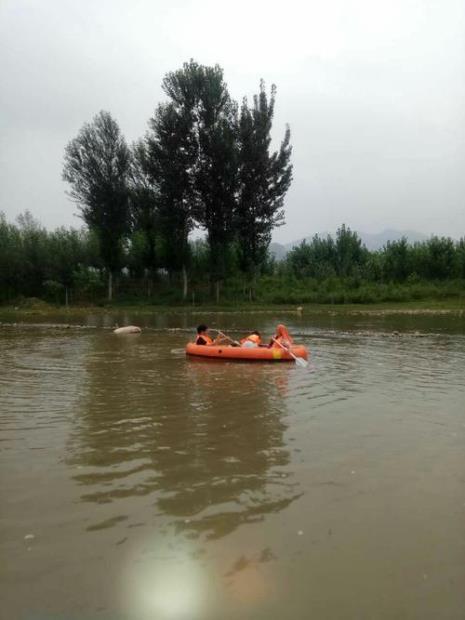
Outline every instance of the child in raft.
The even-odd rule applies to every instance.
[[[225,336],[219,335],[213,340],[208,333],[208,326],[202,324],[197,327],[197,336],[194,344],[201,345],[208,345],[206,346],[215,345],[230,344],[233,342],[229,337]]]
[[[277,324],[275,335],[271,339],[268,345],[268,348],[281,348],[281,345],[286,348],[290,348],[293,344],[293,340],[284,324]],[[253,331],[250,335],[240,340],[241,347],[252,347],[267,346],[261,344],[261,337],[259,331]]]
[[[289,333],[286,327],[282,324],[278,324],[276,328],[276,333],[271,339],[268,346],[270,348],[281,348],[283,347],[288,348],[292,346],[293,342],[292,338]]]
[[[240,342],[241,347],[250,348],[259,347],[261,344],[261,337],[260,332],[256,331],[250,332],[252,333],[247,336],[241,339]]]

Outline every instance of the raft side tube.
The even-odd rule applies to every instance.
[[[186,354],[188,355],[219,359],[259,361],[295,361],[293,357],[288,352],[283,349],[275,347],[235,347],[228,345],[223,346],[211,345],[198,345],[194,343],[188,343],[186,346]],[[308,350],[302,345],[294,345],[290,349],[295,356],[307,360],[309,355]]]

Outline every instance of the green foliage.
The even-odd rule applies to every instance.
[[[343,223],[342,226],[337,230],[335,244],[336,266],[336,272],[340,277],[344,277],[352,275],[359,275],[366,262],[368,256],[368,252],[362,244],[361,240],[356,232],[350,231],[352,230]]]
[[[285,280],[274,278],[269,279],[261,278],[256,296],[260,302],[272,304],[365,304],[387,302],[404,302],[412,300],[420,300],[445,299],[454,297],[465,298],[465,280],[453,280],[440,283],[420,281],[415,284],[400,284],[364,281],[355,286],[353,281],[349,279],[332,278],[325,280],[306,279],[289,282]]]
[[[453,241],[448,238],[439,238],[434,236],[426,243],[426,263],[422,271],[425,277],[436,279],[445,279],[451,275],[457,276],[457,261],[456,252]]]
[[[17,277],[24,293],[28,297],[39,297],[41,293],[42,284],[46,277],[47,257],[47,231],[41,227],[40,223],[34,219],[30,212],[28,211],[18,217],[18,240],[20,244],[21,260]]]
[[[410,250],[408,246],[406,238],[405,237],[400,240],[392,242],[388,241],[383,251],[382,269],[384,278],[388,280],[392,280],[401,282],[406,280],[407,276],[411,273],[412,267],[412,259]]]
[[[340,277],[347,277],[351,276],[360,278],[364,274],[369,258],[369,253],[362,243],[356,232],[352,232],[344,223],[337,231],[335,239],[328,235],[326,239],[322,239],[317,235],[312,239],[311,243],[303,242],[288,254],[287,262],[293,274],[299,277],[313,277],[319,280],[330,278],[336,275]]]
[[[66,303],[72,290],[77,291],[78,287],[76,273],[102,267],[98,260],[95,237],[89,232],[62,228],[49,232],[36,221],[28,211],[19,217],[16,225],[8,224],[3,214],[0,214],[0,301],[9,301],[21,296],[28,298],[42,297],[55,303]]]
[[[58,304],[63,301],[64,297],[64,287],[61,283],[54,280],[46,280],[43,284],[44,298],[48,301]]]
[[[133,145],[130,169],[129,191],[131,226],[132,236],[130,240],[130,268],[140,271],[147,270],[152,276],[159,265],[160,261],[158,246],[160,222],[160,191],[150,172],[146,146],[142,140]]]
[[[21,282],[22,256],[22,243],[19,228],[7,223],[4,213],[0,212],[0,301],[8,301],[16,296],[19,290],[19,286]]]
[[[463,239],[455,243],[450,240],[433,238],[421,244],[409,245],[405,241],[389,244],[379,252],[369,252],[359,244],[356,235],[342,226],[338,235],[348,234],[338,255],[337,239],[328,236],[325,240],[315,236],[310,243],[304,242],[291,251],[286,259],[280,262],[267,258],[261,275],[255,283],[254,300],[266,304],[295,304],[312,303],[331,304],[395,302],[432,299],[465,298],[465,244]],[[12,225],[0,213],[0,301],[7,302],[19,297],[43,299],[53,303],[78,302],[100,303],[104,295],[104,266],[99,262],[95,235],[91,232],[60,228],[48,233],[29,213],[25,213]],[[124,255],[124,270],[118,273],[118,287],[120,299],[176,304],[185,303],[202,304],[212,301],[209,273],[211,261],[210,246],[206,239],[198,239],[188,243],[190,259],[190,286],[188,299],[184,297],[180,284],[180,275],[158,269],[150,274],[144,266],[146,236],[139,229],[132,233]],[[240,267],[241,251],[235,241],[229,245],[226,260],[228,277],[222,288],[222,298],[225,304],[241,304],[250,301],[250,284]],[[163,255],[163,238],[158,238],[156,251],[159,256]],[[348,275],[340,276],[341,264]]]
[[[77,136],[66,146],[63,173],[63,179],[71,185],[70,195],[79,207],[83,220],[98,235],[100,252],[104,264],[110,273],[121,266],[124,237],[129,233],[129,195],[128,182],[130,162],[130,152],[117,124],[108,112],[102,111],[91,122],[84,125]],[[111,278],[109,284],[109,298],[111,298]]]
[[[312,277],[320,280],[332,277],[336,275],[337,263],[337,257],[335,243],[330,235],[326,239],[322,239],[316,234],[309,245],[305,240],[298,246],[289,252],[286,261],[292,273],[299,278]]]
[[[450,278],[463,277],[461,248],[460,241],[457,245],[449,238],[440,238],[433,236],[428,241],[421,243],[416,243],[412,246],[407,243],[406,239],[394,242],[388,242],[381,254],[383,280],[389,281],[404,282],[413,278],[442,280]]]
[[[465,238],[461,238],[456,247],[457,274],[459,278],[465,278]]]
[[[154,117],[149,121],[150,130],[143,144],[145,155],[141,162],[142,167],[158,193],[158,208],[157,215],[160,232],[164,240],[161,264],[170,271],[178,271],[189,262],[188,236],[193,227],[194,184],[193,171],[198,154],[197,143],[193,134],[193,118],[189,106],[170,104],[158,105]]]
[[[75,297],[76,301],[85,301],[100,302],[104,294],[105,288],[102,272],[91,267],[86,267],[81,265],[77,267],[73,274],[73,282],[75,289]]]
[[[253,107],[249,108],[247,99],[244,98],[240,113],[238,136],[239,180],[239,191],[235,216],[235,226],[239,244],[240,262],[242,270],[252,278],[256,278],[264,266],[273,228],[282,224],[284,220],[283,201],[292,179],[290,132],[288,127],[278,152],[270,153],[271,133],[277,87],[272,86],[269,102],[263,81],[261,81],[259,94],[254,97]]]
[[[196,211],[196,222],[206,230],[210,251],[210,262],[209,271],[213,281],[223,280],[227,272],[229,248],[234,238],[234,228],[235,196],[237,192],[238,150],[236,137],[237,117],[237,105],[230,97],[223,75],[223,71],[219,66],[211,67],[198,66],[191,62],[190,74],[193,64],[196,68],[197,80],[193,82],[192,91],[197,98],[193,113],[195,121],[195,132],[198,142],[198,161],[195,172],[195,189],[197,194]]]

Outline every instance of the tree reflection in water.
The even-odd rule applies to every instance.
[[[113,504],[103,521],[89,524],[88,530],[109,527],[125,519],[128,526],[162,517],[164,524],[195,537],[203,533],[209,538],[218,538],[236,529],[239,525],[262,520],[266,514],[280,511],[301,495],[284,470],[289,463],[289,455],[283,440],[286,385],[290,370],[288,366],[275,367],[267,364],[247,364],[187,359],[169,354],[183,336],[157,333],[124,339],[113,338],[108,334],[96,338],[94,352],[87,358],[88,390],[81,403],[72,438],[69,462],[74,468],[74,479],[85,488],[80,501]],[[152,495],[155,501],[141,513],[132,510],[126,499]]]

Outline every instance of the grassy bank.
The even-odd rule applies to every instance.
[[[43,318],[59,316],[70,320],[77,319],[93,314],[101,315],[128,314],[132,316],[141,316],[162,313],[182,314],[187,313],[199,315],[218,313],[238,313],[242,314],[253,313],[261,313],[307,315],[370,315],[449,314],[465,316],[465,302],[461,297],[441,300],[436,299],[402,302],[391,302],[360,304],[302,304],[298,306],[289,304],[235,303],[231,302],[219,305],[211,304],[196,306],[190,304],[180,305],[160,305],[125,303],[120,302],[111,304],[97,305],[69,306],[50,304],[36,299],[28,300],[19,305],[0,306],[0,320],[11,322],[33,317]]]

